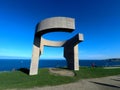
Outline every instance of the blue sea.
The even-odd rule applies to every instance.
[[[25,68],[29,69],[30,68],[30,64],[31,60],[29,59],[0,59],[0,71],[9,71],[16,70],[21,68]],[[116,61],[115,63],[115,61],[103,60],[79,60],[80,67],[81,66],[86,66],[91,67],[94,62],[95,67],[96,66],[97,67],[112,66],[120,66],[120,61]],[[39,60],[39,68],[43,68],[56,67],[66,67],[67,65],[67,64],[66,60]]]

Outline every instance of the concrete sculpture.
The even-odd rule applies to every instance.
[[[64,47],[64,57],[66,58],[67,62],[68,68],[72,70],[79,70],[79,66],[78,51],[78,43],[83,41],[83,34],[78,34],[76,35],[72,38],[68,40],[64,41],[53,41],[47,40],[42,37],[42,35],[50,32],[56,32],[60,31],[65,32],[71,32],[75,30],[75,22],[73,18],[63,17],[51,17],[53,18],[49,18],[44,20],[37,24],[36,28],[36,32],[35,32],[33,48],[31,64],[30,68],[30,72],[29,75],[36,75],[38,72],[38,67],[39,57],[43,52],[44,46],[60,47]]]

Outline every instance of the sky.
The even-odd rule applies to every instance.
[[[78,33],[80,33],[84,34],[84,41],[80,43],[79,44],[79,59],[99,59],[116,58],[120,58],[120,0],[0,0],[0,58],[17,58],[31,58],[32,54],[33,42],[36,24],[42,20],[52,17],[59,16],[75,18],[75,25],[76,29],[72,33],[54,32],[46,34],[43,37],[47,39],[56,41],[57,40],[66,40],[72,37]],[[45,47],[43,54],[39,57],[42,59],[64,59],[63,54],[63,48],[61,47]]]

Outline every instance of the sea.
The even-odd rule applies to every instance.
[[[29,69],[30,68],[30,64],[31,60],[29,59],[0,59],[0,71],[10,71],[17,70],[23,68]],[[114,66],[112,67],[116,66],[120,66],[120,61],[116,61],[102,60],[79,60],[79,65],[81,66],[92,67],[93,63],[95,67],[109,67]],[[43,60],[39,60],[39,68],[46,68],[61,67],[66,67],[67,65],[67,61],[65,60],[50,60],[47,59]]]

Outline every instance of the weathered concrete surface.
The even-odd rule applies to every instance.
[[[38,70],[38,63],[39,65],[38,61],[39,62],[40,48],[40,38],[36,36],[35,35],[33,47],[32,58],[31,63],[30,67],[31,65],[30,70],[29,74],[31,75],[33,75],[37,74]]]
[[[44,30],[47,34],[49,31],[52,32],[52,30],[60,28],[60,29],[56,31],[59,31],[61,29],[62,32],[62,29],[65,33],[65,31],[69,32],[67,31],[72,32],[75,28],[75,23],[74,25],[75,21],[73,18],[61,17],[51,17],[53,18],[49,18],[42,21],[38,24],[38,27],[37,32],[41,32],[42,31],[43,32]],[[52,29],[48,31],[47,32],[48,29]]]
[[[83,40],[83,34],[80,34],[80,33],[76,35],[72,38],[68,40],[64,41],[58,41],[60,42],[47,40],[42,37],[42,35],[47,33],[50,32],[60,31],[65,32],[72,32],[75,28],[75,20],[73,18],[63,17],[52,17],[54,18],[49,18],[42,21],[38,24],[37,23],[36,31],[35,35],[33,48],[32,59],[30,68],[30,72],[29,75],[36,75],[38,72],[38,64],[39,56],[43,53],[44,47],[45,46],[62,47],[64,47],[64,56],[67,60],[68,68],[72,70],[79,70],[79,66],[78,51],[78,43],[82,42]]]
[[[75,75],[75,73],[73,71],[65,69],[57,68],[49,68],[50,75],[51,74],[61,76],[65,76],[74,77]]]

